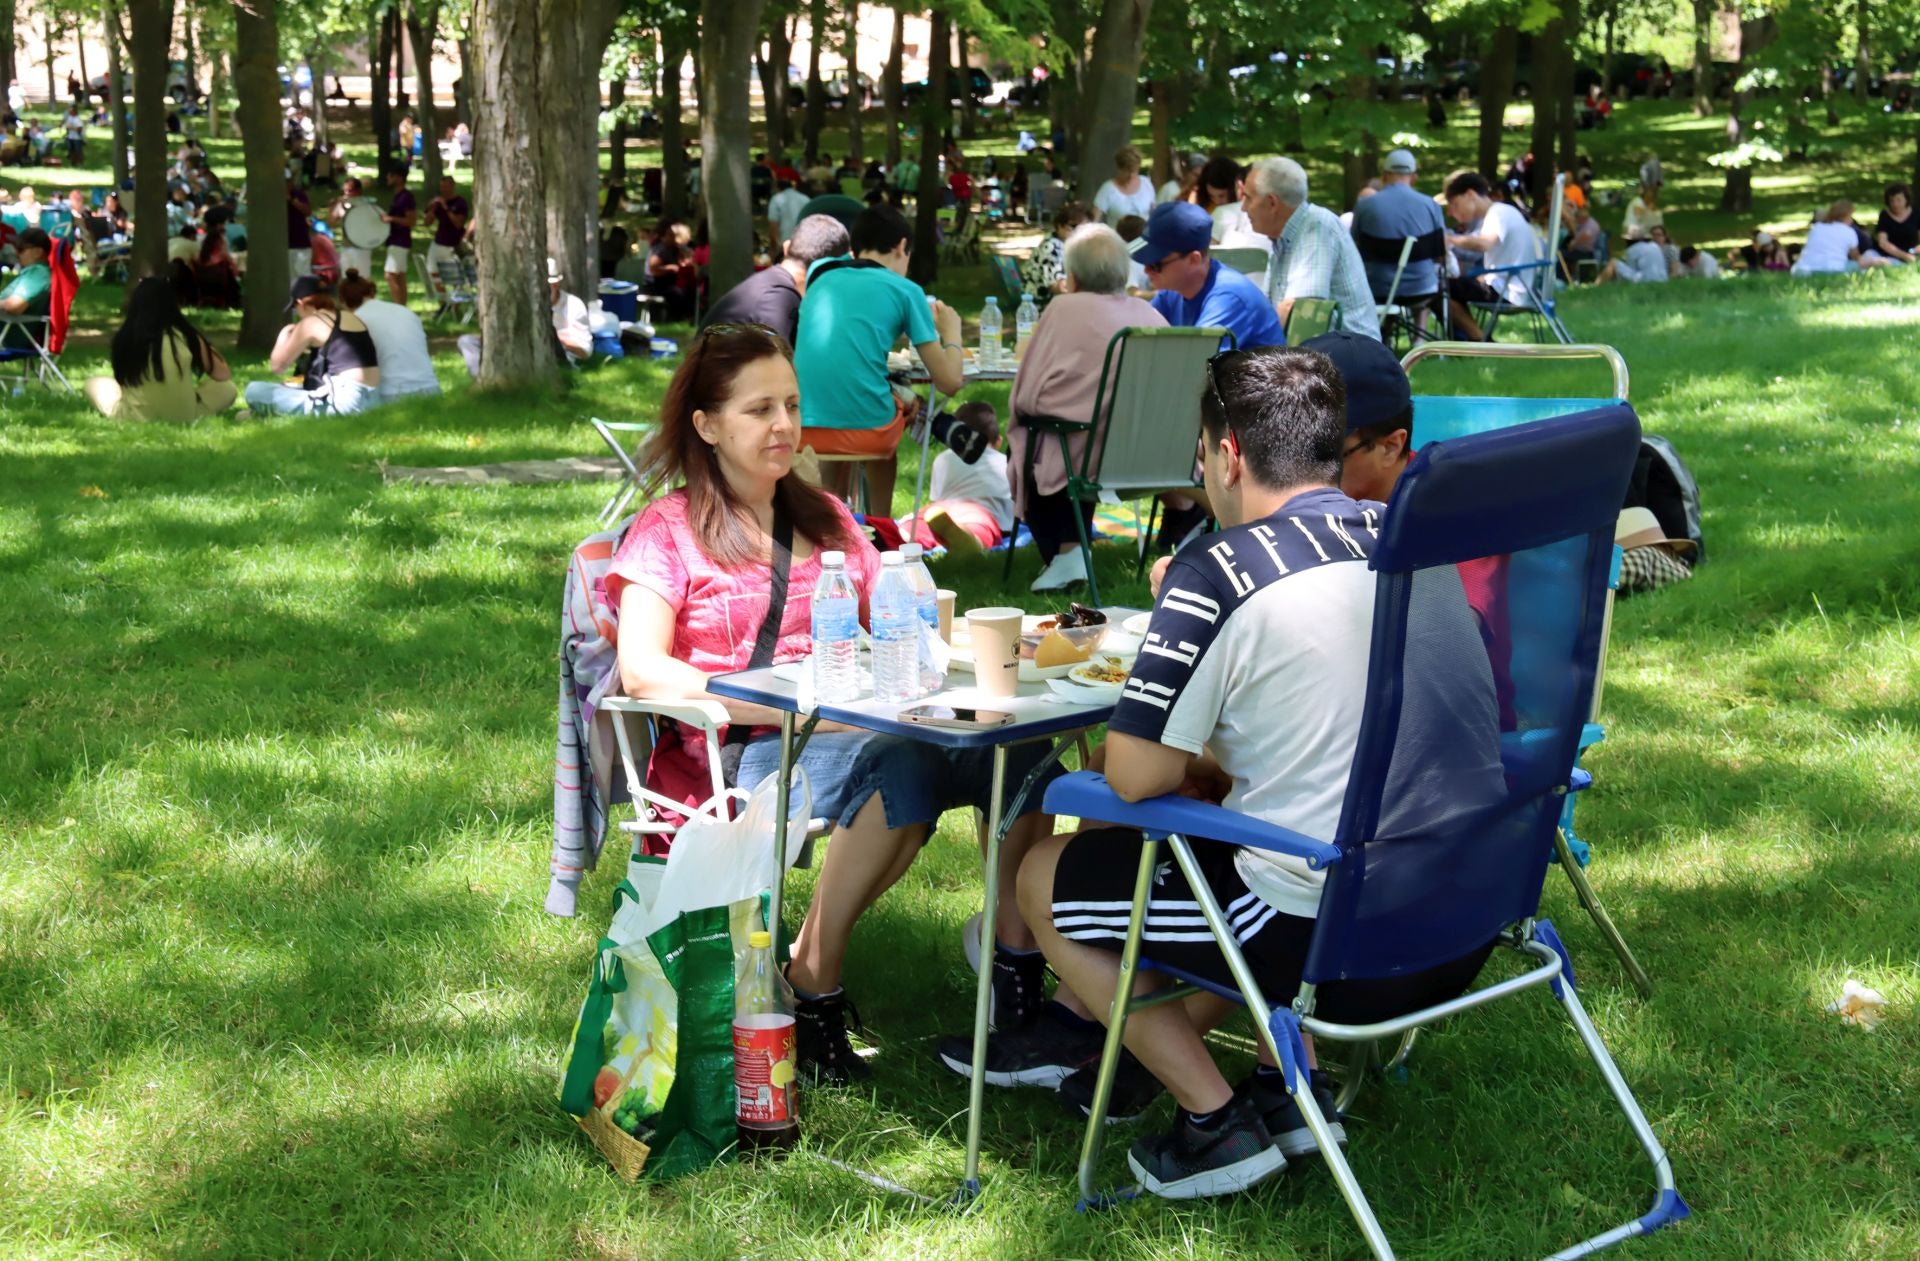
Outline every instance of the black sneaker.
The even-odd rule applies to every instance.
[[[1164,1092],[1162,1085],[1131,1053],[1123,1048],[1108,1106],[1106,1124],[1135,1122]],[[1097,1062],[1076,1072],[1061,1082],[1058,1092],[1064,1105],[1081,1117],[1090,1117],[1099,1066]]]
[[[1318,1151],[1318,1145],[1293,1096],[1286,1091],[1282,1077],[1255,1074],[1239,1087],[1259,1111],[1277,1149],[1290,1158]],[[1348,1144],[1342,1116],[1335,1107],[1335,1096],[1317,1072],[1310,1081],[1313,1095],[1338,1146],[1344,1149]]]
[[[871,1079],[872,1071],[851,1047],[846,1030],[846,1011],[852,1007],[842,989],[831,994],[808,998],[796,998],[795,1010],[798,1069],[810,1081],[819,1085],[846,1085]],[[855,1026],[861,1024],[857,1009],[852,1009]]]
[[[1245,1190],[1285,1168],[1286,1156],[1274,1146],[1257,1110],[1246,1096],[1237,1093],[1223,1111],[1215,1128],[1203,1130],[1193,1125],[1183,1110],[1169,1134],[1137,1140],[1128,1153],[1128,1165],[1146,1190],[1163,1198],[1182,1199],[1218,1196]]]
[[[1043,1013],[1021,1028],[1000,1030],[989,1035],[984,1070],[985,1083],[998,1087],[1031,1086],[1052,1089],[1080,1068],[1097,1063],[1104,1044],[1105,1032],[1098,1024],[1086,1029],[1072,1028],[1053,1013]],[[940,1058],[953,1072],[971,1077],[973,1044],[972,1034],[943,1037],[937,1047]]]
[[[1036,951],[1026,955],[1011,955],[1004,951],[996,951],[993,963],[992,992],[992,1028],[1008,1032],[1031,1025],[1040,1015],[1048,1001],[1045,988],[1046,961],[1043,955]]]

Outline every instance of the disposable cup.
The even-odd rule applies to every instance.
[[[1018,650],[1023,614],[1021,609],[1008,607],[987,607],[968,610],[966,614],[974,658],[976,688],[984,695],[994,697],[1010,697],[1015,694],[1018,678]]]
[[[952,626],[958,594],[952,590],[938,589],[936,593],[938,613],[938,632],[941,640],[952,643]]]

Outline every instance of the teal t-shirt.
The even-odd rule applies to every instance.
[[[939,339],[925,293],[919,285],[878,264],[860,264],[845,258],[820,260],[812,266],[801,306],[794,350],[804,428],[879,429],[893,422],[897,410],[887,377],[886,357],[903,334],[913,346]]]
[[[0,292],[0,299],[23,298],[27,303],[25,315],[47,315],[50,309],[51,271],[45,263],[38,263],[22,269]]]

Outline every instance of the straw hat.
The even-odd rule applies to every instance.
[[[1684,557],[1691,557],[1697,550],[1695,543],[1688,539],[1667,538],[1657,518],[1650,509],[1643,507],[1630,507],[1622,510],[1616,524],[1615,543],[1624,549],[1663,544],[1673,548]]]

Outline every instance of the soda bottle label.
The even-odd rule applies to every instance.
[[[752,1125],[783,1125],[796,1121],[794,1102],[797,1052],[794,1016],[775,1013],[736,1017],[733,1027],[737,1121]]]

